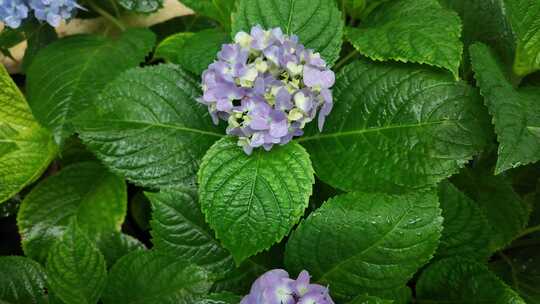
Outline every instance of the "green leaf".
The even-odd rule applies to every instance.
[[[313,126],[307,126],[306,135],[298,139],[311,155],[316,173],[321,180],[336,188],[348,191],[363,190],[372,191],[397,192],[428,187],[452,175],[483,147],[489,139],[489,122],[477,91],[463,82],[455,82],[450,75],[429,69],[393,63],[375,63],[367,61],[358,61],[346,67],[338,74],[334,94],[335,102],[333,111],[327,119],[323,132],[319,133]]]
[[[61,240],[56,243],[50,250],[48,255],[46,271],[48,276],[47,280],[49,288],[66,304],[96,304],[105,286],[107,273],[105,260],[103,256],[93,243],[76,225],[76,221],[72,220],[65,232]]]
[[[89,111],[83,113],[76,121],[77,129],[83,141],[111,170],[124,176],[134,183],[151,188],[177,186],[183,184],[193,184],[200,160],[206,151],[225,132],[212,124],[207,109],[195,100],[201,95],[198,80],[175,65],[160,65],[150,67],[133,69],[123,74],[110,84]]]
[[[338,300],[350,300],[357,295],[364,294],[386,298],[391,290],[401,289],[417,270],[431,259],[437,248],[442,228],[442,219],[436,192],[416,192],[400,195],[352,192],[334,197],[326,202],[299,225],[288,241],[285,256],[285,263],[290,271],[295,273],[307,268],[315,280],[321,284],[330,286],[331,293]]]
[[[115,262],[125,255],[131,252],[138,250],[144,250],[146,249],[145,245],[135,238],[130,235],[115,231],[108,233],[104,233],[100,235],[97,241],[97,246],[104,256],[107,266],[110,267],[115,264]]]
[[[162,58],[169,62],[178,64],[187,70],[195,74],[200,75],[215,59],[217,54],[221,48],[222,44],[226,43],[229,38],[228,34],[219,29],[208,29],[194,33],[178,33],[167,38],[160,43],[157,47],[154,56],[156,58]]]
[[[351,301],[346,304],[393,304],[394,302],[395,301],[389,300],[384,300],[380,298],[372,296],[366,295],[361,295],[357,297],[356,297]]]
[[[489,173],[482,170],[475,171],[466,169],[459,175],[453,178],[454,183],[476,202],[486,216],[491,229],[489,235],[491,240],[489,248],[492,253],[503,248],[511,242],[527,225],[529,217],[530,211],[526,204],[517,193],[513,190],[512,185],[501,176],[494,176]]]
[[[58,238],[62,236],[71,217],[75,216],[81,229],[87,233],[92,239],[102,233],[107,233],[120,230],[126,211],[126,205],[127,195],[125,182],[120,178],[106,171],[100,164],[92,162],[85,162],[71,165],[66,167],[57,174],[47,178],[41,182],[25,197],[18,214],[17,221],[22,240],[22,246],[26,255],[40,262],[45,261],[49,249]]]
[[[214,238],[213,233],[204,220],[204,216],[201,212],[201,208],[197,201],[197,190],[184,189],[178,189],[156,193],[146,193],[152,204],[152,217],[151,226],[152,242],[156,249],[194,264],[202,266],[206,268],[213,273],[221,275],[234,269],[235,264],[230,253],[222,247],[220,243]]]
[[[197,13],[203,16],[211,18],[220,22],[225,29],[229,29],[231,24],[231,13],[235,7],[236,0],[182,0],[181,3],[187,6],[192,9]]]
[[[154,12],[163,7],[163,0],[118,0],[118,3],[124,8],[129,11],[135,12],[138,13],[150,13]]]
[[[346,37],[360,53],[374,60],[394,60],[427,64],[447,69],[452,72],[455,78],[459,79],[459,69],[464,44],[460,41],[461,29],[460,17],[454,12],[442,8],[436,0],[398,0],[388,2],[380,6],[372,13],[366,19],[359,28],[347,28]]]
[[[36,122],[22,94],[5,69],[3,65],[0,65],[0,204],[16,194],[26,186],[36,180],[43,172],[56,155],[57,148],[53,141],[50,133]]]
[[[137,226],[141,229],[145,231],[150,230],[151,212],[152,214],[151,204],[147,197],[144,195],[144,191],[139,191],[132,197],[129,203],[129,208],[130,214]]]
[[[46,23],[42,23],[36,25],[34,30],[27,35],[27,46],[26,50],[24,54],[22,66],[23,71],[27,71],[32,62],[39,51],[54,41],[58,39],[57,33],[54,28],[50,26]]]
[[[268,152],[259,149],[251,155],[246,155],[237,144],[237,139],[228,137],[217,142],[208,151],[204,157],[198,175],[200,203],[207,222],[216,231],[216,236],[231,253],[237,264],[281,240],[300,219],[308,205],[314,181],[313,171],[309,156],[301,146],[295,143],[277,147]]]
[[[515,304],[527,304],[519,296],[519,295],[500,280],[483,265],[474,261],[457,257],[442,260],[435,262],[423,271],[417,284],[417,303],[457,303],[461,304],[472,303]]]
[[[135,251],[121,258],[111,269],[102,299],[105,304],[133,304],[138,303],[183,304],[191,304],[201,296],[207,293],[211,285],[207,272],[201,267],[190,264],[185,261],[174,256],[165,255],[156,251]]]
[[[540,160],[540,139],[526,129],[532,127],[540,127],[540,104],[538,100],[540,96],[540,87],[528,87],[517,90],[513,88],[505,76],[503,66],[486,45],[478,43],[471,46],[470,50],[475,77],[480,88],[481,93],[492,117],[499,144],[498,157],[495,173],[498,174],[508,169]]]
[[[229,293],[214,293],[205,297],[201,300],[196,301],[195,304],[237,304],[239,303],[241,299],[239,296]]]
[[[509,21],[516,39],[516,50],[513,68],[514,72],[518,75],[523,76],[531,73],[540,70],[540,3],[536,0],[504,0],[508,14]]]
[[[442,5],[457,12],[460,16],[463,22],[462,39],[464,43],[464,58],[462,64],[464,72],[463,79],[471,79],[472,74],[468,49],[471,44],[475,42],[482,42],[490,44],[504,57],[506,62],[510,65],[513,60],[515,50],[513,33],[507,19],[507,13],[502,0],[489,1],[481,0],[440,0]]]
[[[229,272],[222,278],[217,279],[214,283],[212,287],[212,291],[217,292],[227,291],[242,294],[246,294],[250,291],[251,286],[256,279],[265,272],[270,269],[266,266],[257,263],[254,258],[249,259],[236,268]]]
[[[508,253],[512,255],[509,257],[503,256],[503,258],[490,264],[490,268],[510,286],[521,295],[521,296],[527,303],[532,304],[540,303],[540,289],[537,287],[540,286],[540,257],[538,254],[540,247],[538,246],[513,250]]]
[[[484,261],[490,256],[492,252],[490,248],[491,236],[491,228],[483,212],[477,204],[449,182],[442,182],[439,187],[439,197],[444,221],[442,234],[439,247],[437,251],[437,257],[441,258],[455,256],[459,256]]]
[[[153,48],[155,41],[155,35],[148,30],[142,29],[126,31],[118,40],[110,40],[102,36],[92,35],[78,35],[59,40],[51,44],[37,54],[28,70],[27,77],[27,94],[29,103],[36,118],[45,126],[53,131],[56,142],[60,143],[74,132],[71,120],[78,114],[89,106],[104,87],[121,73],[129,68],[137,66]]]
[[[285,34],[289,35],[293,34],[299,36],[299,42],[308,48],[316,50],[330,66],[338,59],[341,48],[343,31],[343,20],[340,12],[336,5],[335,1],[325,0],[239,0],[238,10],[233,16],[232,33],[233,37],[238,31],[245,31],[249,32],[252,27],[259,24],[266,29],[277,27],[281,28]]]
[[[45,272],[41,266],[36,262],[26,257],[14,256],[2,256],[0,259],[0,283],[0,303],[17,304],[39,304],[44,303],[43,298],[45,292],[46,276]]]

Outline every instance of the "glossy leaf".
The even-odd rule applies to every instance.
[[[268,29],[276,27],[280,27],[284,33],[289,35],[293,34],[299,36],[299,42],[308,48],[313,49],[320,53],[330,66],[338,59],[342,43],[343,25],[341,14],[334,1],[324,0],[239,0],[238,7],[238,11],[233,15],[232,34],[233,38],[238,31],[249,31],[254,26],[259,24],[264,28]]]
[[[45,293],[46,275],[44,269],[36,262],[26,257],[14,256],[2,256],[0,259],[0,283],[0,303],[17,304],[38,304],[45,303],[43,297]]]
[[[310,153],[318,177],[333,187],[348,191],[360,190],[397,192],[428,187],[453,174],[484,146],[489,137],[489,123],[477,91],[465,83],[453,81],[452,76],[429,69],[393,63],[375,63],[367,61],[358,61],[346,67],[339,73],[334,91],[335,104],[322,133],[312,127],[298,140]]]
[[[152,216],[151,227],[152,241],[155,249],[169,254],[194,264],[202,266],[214,273],[221,275],[234,269],[235,267],[234,261],[230,253],[214,238],[213,233],[205,222],[200,206],[197,201],[197,191],[187,189],[178,189],[156,193],[146,193],[152,204]]]
[[[155,42],[155,36],[148,30],[138,29],[125,32],[118,40],[111,40],[102,36],[90,35],[77,35],[59,40],[51,44],[37,54],[27,72],[27,97],[33,113],[42,124],[53,131],[56,142],[61,143],[74,132],[71,120],[90,105],[105,85],[114,79],[122,72],[139,64],[151,50]]]
[[[47,265],[48,285],[54,294],[66,304],[96,304],[105,286],[107,273],[105,260],[103,256],[94,244],[77,226],[75,221],[72,221],[61,239],[50,249],[47,261]]]
[[[128,71],[111,83],[90,110],[82,114],[75,123],[82,139],[101,161],[113,171],[124,176],[134,183],[151,188],[162,187],[173,187],[183,184],[193,184],[200,161],[206,150],[225,133],[212,123],[207,110],[195,100],[201,96],[198,80],[175,65],[161,65],[144,68],[138,68]]]
[[[471,46],[470,50],[475,77],[480,88],[481,93],[492,117],[499,144],[498,157],[495,173],[498,174],[508,169],[540,160],[540,139],[526,129],[540,127],[540,104],[538,100],[540,93],[540,87],[527,87],[516,90],[506,78],[502,64],[496,56],[486,45],[478,43]]]
[[[460,19],[456,13],[442,8],[437,0],[398,0],[396,1],[388,1],[379,7],[366,18],[359,28],[348,28],[346,35],[348,39],[359,52],[374,60],[393,60],[407,62],[423,63],[447,69],[452,72],[455,78],[459,78],[459,69],[464,44],[460,41],[461,31],[461,24]]]
[[[440,260],[429,266],[422,274],[417,284],[417,295],[419,303],[461,303],[465,304],[470,303],[517,304],[525,304],[526,302],[514,291],[488,270],[488,268],[480,263],[460,257]]]
[[[229,38],[228,34],[219,29],[209,29],[194,33],[178,33],[163,40],[157,47],[154,56],[156,58],[162,58],[169,62],[178,64],[185,69],[195,74],[200,75],[215,59],[222,45],[227,42]]]
[[[47,178],[38,184],[25,198],[20,208],[17,219],[19,229],[22,239],[22,246],[26,255],[41,262],[45,260],[49,249],[57,239],[62,236],[71,218],[76,217],[79,225],[92,239],[100,234],[119,231],[125,215],[127,195],[125,182],[105,169],[97,163],[91,162],[83,162],[66,167],[57,174]]]
[[[441,212],[436,194],[432,192],[417,192],[401,195],[393,195],[378,193],[373,194],[354,192],[333,197],[300,224],[287,243],[285,262],[290,271],[297,272],[308,268],[314,280],[322,284],[331,286],[330,291],[337,300],[350,300],[361,293],[387,298],[389,291],[402,288],[418,269],[429,261],[437,248],[442,228]]]
[[[207,272],[200,267],[190,264],[185,261],[174,256],[165,255],[154,251],[135,251],[121,258],[113,267],[110,272],[107,285],[102,298],[104,304],[114,304],[121,303],[125,304],[146,303],[175,304],[191,304],[200,297],[208,292],[211,285]]]
[[[540,70],[540,2],[533,0],[504,0],[508,14],[509,20],[516,37],[516,50],[513,68],[514,72],[519,75],[526,75],[535,71]]]
[[[395,302],[391,300],[384,300],[377,297],[366,295],[361,295],[357,297],[356,297],[351,301],[346,304],[392,304]]]
[[[467,257],[472,259],[485,260],[491,255],[490,245],[491,241],[491,227],[486,218],[481,208],[474,201],[458,190],[455,186],[448,182],[442,182],[439,187],[439,196],[444,222],[444,226],[437,254],[438,258],[457,256]]]
[[[219,141],[210,148],[203,159],[198,175],[200,203],[207,222],[216,231],[216,236],[231,253],[238,265],[248,257],[268,248],[282,239],[299,220],[308,204],[314,178],[309,156],[303,148],[295,143],[276,147],[269,152],[259,149],[248,157],[237,144],[236,139],[227,137]]]
[[[36,180],[43,172],[56,155],[57,148],[53,141],[50,133],[36,122],[24,97],[7,72],[2,64],[0,67],[0,204],[16,194],[26,186]]]

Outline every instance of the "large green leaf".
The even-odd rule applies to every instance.
[[[351,301],[346,304],[392,304],[395,302],[391,300],[385,300],[377,297],[366,295],[361,295],[357,297],[356,297]]]
[[[489,138],[489,122],[477,91],[464,83],[454,81],[450,75],[427,68],[413,67],[395,63],[376,63],[365,61],[358,61],[346,67],[339,73],[334,91],[335,105],[321,134],[310,125],[305,136],[298,139],[306,148],[312,157],[315,170],[319,178],[334,187],[349,191],[362,190],[396,192],[430,186],[453,174],[481,149]]]
[[[442,219],[436,192],[417,192],[400,195],[352,192],[332,198],[300,224],[287,243],[285,262],[290,271],[297,272],[307,268],[315,280],[324,285],[329,285],[331,293],[338,299],[351,299],[360,294],[366,294],[387,298],[389,291],[402,288],[415,272],[434,255],[442,229]]]
[[[152,204],[152,217],[151,226],[152,242],[156,249],[190,262],[204,267],[217,274],[222,274],[233,270],[235,266],[233,259],[230,253],[222,247],[220,243],[214,238],[213,233],[205,222],[200,206],[197,201],[197,194],[196,190],[184,189],[176,189],[157,193],[146,193]]]
[[[417,292],[417,303],[442,303],[471,304],[476,303],[511,304],[527,304],[519,295],[489,271],[487,267],[477,262],[458,257],[441,260],[431,265],[423,272],[416,286]]]
[[[540,303],[540,257],[537,252],[540,252],[540,246],[533,246],[533,247],[517,249],[510,252],[511,256],[503,258],[490,264],[490,268],[515,290],[526,300],[528,304],[536,304]]]
[[[105,286],[107,273],[105,260],[103,256],[91,240],[77,226],[75,220],[72,220],[61,239],[50,249],[47,261],[47,277],[48,286],[54,294],[66,304],[96,304]]]
[[[258,24],[267,29],[279,27],[288,35],[293,34],[299,36],[299,42],[306,46],[319,52],[330,66],[338,59],[342,43],[343,23],[341,13],[337,7],[335,1],[327,0],[239,0],[238,10],[233,16],[232,35],[240,31],[245,31],[249,32],[252,27]]]
[[[226,29],[230,28],[231,20],[231,12],[235,9],[236,0],[181,0],[182,4],[183,4],[193,9],[197,13],[204,16],[211,18],[220,22]]]
[[[22,239],[22,245],[26,255],[41,262],[45,260],[49,249],[58,238],[62,236],[71,217],[76,217],[80,227],[93,238],[100,234],[119,230],[125,216],[127,195],[125,182],[120,178],[110,173],[98,163],[90,162],[83,162],[66,167],[57,174],[47,178],[35,187],[25,198],[20,208],[17,219],[19,229]]]
[[[57,149],[50,133],[36,122],[23,96],[1,63],[0,66],[0,204],[17,193],[23,188],[38,178],[56,155]]]
[[[28,258],[17,256],[1,256],[0,261],[0,303],[15,304],[39,304],[44,303],[43,297],[45,292],[46,276],[45,272],[38,263]]]
[[[142,29],[126,31],[118,40],[111,40],[102,36],[92,35],[78,35],[59,40],[51,44],[37,54],[28,70],[27,77],[27,93],[29,103],[33,113],[42,124],[52,130],[58,143],[62,143],[64,139],[73,133],[72,119],[91,104],[93,100],[106,85],[126,69],[137,66],[153,48],[155,41],[155,35],[148,30]]]
[[[211,285],[208,274],[203,268],[190,264],[185,261],[174,256],[165,255],[156,251],[135,251],[121,258],[113,267],[110,272],[107,285],[102,298],[104,304],[137,304],[148,303],[171,304],[191,304],[198,298],[207,293]]]
[[[481,209],[485,215],[491,228],[489,234],[491,240],[489,248],[492,253],[503,248],[511,242],[527,226],[530,211],[527,205],[513,189],[511,183],[506,180],[503,176],[494,176],[483,170],[474,171],[466,168],[460,175],[453,177],[454,183],[466,193],[471,198],[472,198]]]
[[[439,195],[443,219],[444,217],[444,227],[441,238],[439,247],[437,251],[437,257],[441,258],[453,256],[459,256],[471,258],[475,258],[479,260],[486,260],[492,252],[490,248],[491,236],[491,228],[483,212],[477,204],[449,182],[442,182],[439,187]]]
[[[540,2],[536,0],[505,0],[506,8],[508,12],[509,21],[516,39],[516,50],[513,68],[515,73],[522,76],[540,70]]]
[[[201,95],[198,80],[175,65],[161,65],[149,67],[133,69],[123,74],[108,86],[92,108],[81,115],[75,123],[82,139],[111,170],[122,175],[137,184],[149,187],[172,187],[182,184],[193,184],[200,160],[209,147],[222,136],[222,130],[212,124],[207,109],[195,100]]]
[[[204,158],[198,174],[200,203],[207,222],[216,231],[216,236],[232,254],[237,264],[256,253],[268,248],[283,238],[299,220],[308,204],[314,178],[309,156],[301,146],[296,143],[275,147],[269,152],[259,149],[251,155],[246,155],[236,143],[237,139],[228,137],[219,141],[210,148]]]
[[[470,50],[475,77],[480,88],[481,93],[492,117],[499,144],[498,157],[495,173],[500,173],[508,169],[540,160],[540,139],[527,129],[532,127],[536,128],[540,127],[540,87],[528,87],[517,90],[510,83],[505,76],[503,66],[487,46],[483,44],[478,43],[471,46]]]
[[[389,1],[379,7],[369,15],[359,28],[348,28],[346,35],[348,39],[359,52],[375,60],[393,60],[409,62],[423,63],[447,69],[453,73],[455,77],[459,78],[459,69],[464,44],[460,41],[461,29],[460,17],[454,12],[445,9],[435,0],[398,0],[396,1]]]
[[[178,33],[167,38],[160,43],[157,47],[154,56],[156,58],[162,58],[169,62],[178,64],[188,71],[199,75],[215,60],[216,56],[222,45],[227,42],[229,38],[228,34],[219,29],[208,29],[194,33]]]

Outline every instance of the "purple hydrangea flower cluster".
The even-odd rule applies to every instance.
[[[198,101],[207,106],[215,124],[221,119],[228,122],[227,134],[239,137],[238,143],[248,155],[254,148],[262,147],[269,151],[274,144],[286,144],[294,137],[303,135],[303,127],[313,120],[318,112],[318,126],[321,131],[326,117],[330,112],[333,105],[331,88],[335,81],[335,76],[318,53],[304,47],[295,35],[285,36],[279,27],[266,31],[257,25],[251,29],[250,34],[243,32],[237,33],[233,43],[224,45],[218,55],[218,60],[211,64],[202,76],[203,97]]]
[[[72,17],[77,9],[82,7],[79,6],[75,0],[0,0],[0,22],[5,23],[8,27],[17,28],[21,25],[22,21],[28,17],[30,10],[33,10],[36,19],[46,22],[52,26],[55,27],[59,26],[62,20],[66,20]]]
[[[7,27],[16,28],[20,26],[23,20],[27,18],[29,9],[25,2],[22,0],[0,0],[0,21],[4,23]]]
[[[279,269],[274,269],[265,273],[256,280],[252,286],[249,294],[243,298],[240,304],[334,304],[329,294],[328,288],[317,284],[310,284],[310,277],[307,271],[302,271],[296,280],[290,279],[288,274],[285,270]]]

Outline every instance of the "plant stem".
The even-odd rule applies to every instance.
[[[355,50],[354,50],[348,54],[340,60],[334,65],[334,70],[336,70],[337,71],[340,67],[344,65],[352,58],[357,55],[358,52]]]
[[[86,2],[90,7],[93,10],[109,21],[116,26],[122,31],[125,31],[126,29],[125,25],[119,20],[115,17],[110,14],[106,11],[95,4],[91,1]]]
[[[530,227],[521,231],[521,233],[515,238],[517,239],[521,238],[529,234],[536,232],[540,232],[540,225],[538,225],[536,226]]]

